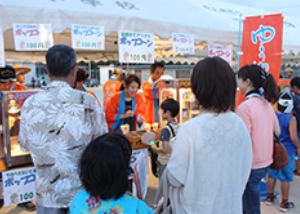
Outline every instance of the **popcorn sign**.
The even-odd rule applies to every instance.
[[[208,56],[211,57],[216,56],[220,57],[229,63],[230,66],[232,66],[232,45],[223,46],[223,45],[218,44],[214,44],[212,45],[208,45]]]
[[[187,54],[194,54],[194,36],[192,35],[187,34],[173,33],[172,36],[172,41],[173,51],[175,52],[179,52]]]
[[[72,25],[72,47],[76,49],[98,50],[104,50],[105,46],[104,33],[104,28],[99,26],[79,25]]]
[[[119,60],[120,62],[129,63],[153,63],[154,61],[154,35],[149,33],[130,32],[128,31],[119,31]]]
[[[15,49],[18,51],[36,51],[47,50],[53,45],[52,28],[51,24],[13,24],[13,32],[15,45]]]
[[[35,198],[36,190],[35,186],[36,176],[36,169],[33,167],[29,167],[27,168],[23,168],[19,170],[14,170],[6,171],[2,172],[3,183],[4,205],[6,206],[10,206],[10,205],[22,203],[34,200]]]

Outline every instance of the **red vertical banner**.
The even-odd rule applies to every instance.
[[[241,67],[246,64],[252,64],[254,63],[260,65],[264,69],[273,75],[277,83],[280,75],[281,62],[282,54],[282,44],[283,22],[283,18],[282,14],[276,14],[274,15],[269,15],[250,17],[246,17],[243,23],[242,46],[242,50],[243,54],[241,57]]]

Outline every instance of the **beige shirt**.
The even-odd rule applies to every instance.
[[[48,85],[46,89],[33,95],[26,100],[21,111],[21,124],[19,138],[22,150],[29,150],[37,172],[37,195],[36,200],[39,205],[46,207],[59,208],[68,207],[78,191],[81,187],[81,184],[78,173],[78,162],[83,151],[91,140],[100,135],[108,132],[104,114],[98,105],[94,97],[87,93],[72,89],[68,84],[64,82],[54,81]]]

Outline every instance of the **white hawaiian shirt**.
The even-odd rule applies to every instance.
[[[83,151],[91,140],[98,136],[107,132],[108,130],[104,114],[98,105],[95,98],[89,94],[81,91],[72,89],[66,82],[54,81],[47,86],[44,91],[39,92],[29,97],[25,102],[21,111],[21,122],[19,138],[21,149],[25,151],[29,150],[37,173],[36,193],[37,193],[36,201],[40,206],[56,208],[64,208],[69,207],[72,200],[81,186],[78,171],[78,162]]]

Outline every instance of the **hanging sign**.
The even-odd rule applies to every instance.
[[[13,33],[14,37],[15,49],[18,51],[39,51],[43,50],[45,51],[53,45],[52,28],[51,24],[13,24]]]
[[[72,25],[72,47],[75,49],[96,50],[104,50],[105,46],[104,32],[104,28],[100,26],[82,25],[74,24],[76,25]]]
[[[120,62],[129,63],[153,63],[154,61],[154,35],[149,33],[143,33],[124,31],[119,31],[119,60]]]
[[[194,36],[189,34],[173,33],[172,36],[172,42],[173,50],[174,52],[178,52],[186,54],[194,54]]]
[[[1,28],[0,31],[0,67],[5,67],[5,56],[4,47],[3,32]]]
[[[213,45],[208,45],[208,56],[211,57],[216,56],[220,57],[229,63],[230,66],[232,66],[232,45],[228,45],[224,46],[219,44],[211,44]]]

